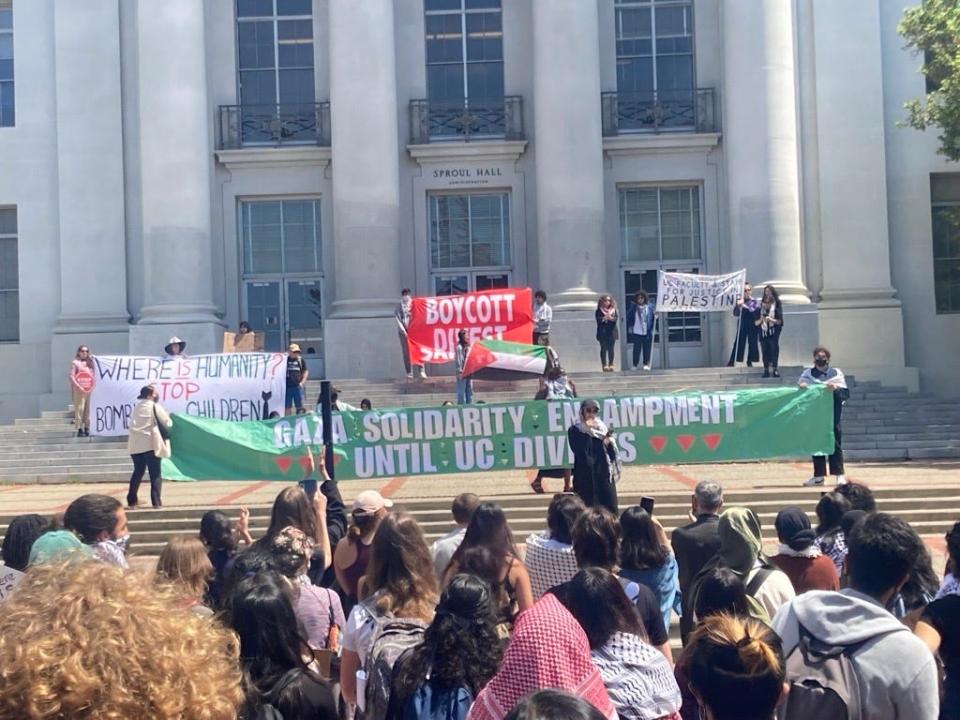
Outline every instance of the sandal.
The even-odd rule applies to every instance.
[[[542,484],[542,477],[537,476],[531,483],[531,488],[535,494],[544,494],[545,490]]]

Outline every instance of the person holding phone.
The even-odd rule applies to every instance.
[[[762,356],[764,369],[763,378],[771,377],[779,378],[778,364],[779,360],[779,339],[784,323],[782,304],[774,285],[767,284],[764,288],[759,310],[754,322],[759,331]]]
[[[619,479],[621,470],[621,460],[615,436],[599,417],[599,405],[596,400],[588,399],[581,404],[578,419],[568,428],[568,442],[574,455],[573,488],[587,506],[604,506],[616,515],[618,511],[616,484]]]

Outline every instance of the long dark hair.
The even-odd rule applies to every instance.
[[[571,581],[565,599],[566,607],[582,627],[590,643],[591,649],[597,649],[606,644],[614,633],[623,632],[638,635],[646,641],[647,637],[636,608],[626,595],[620,580],[614,574],[604,569],[595,567],[580,570]]]
[[[657,528],[651,516],[641,506],[633,506],[626,509],[620,516],[621,536],[620,555],[620,566],[625,569],[632,570],[659,569],[667,562],[670,553],[661,543]]]
[[[547,525],[552,539],[560,543],[571,545],[573,540],[571,534],[573,525],[587,508],[579,496],[571,493],[556,493],[552,499],[547,512]]]
[[[841,526],[840,522],[844,514],[851,509],[850,502],[841,493],[833,491],[823,495],[818,502],[816,508],[816,514],[818,518],[817,535],[822,536],[840,530]]]
[[[293,486],[284,489],[276,497],[272,510],[270,524],[264,537],[260,539],[258,543],[269,542],[287,526],[292,526],[302,531],[313,540],[317,535],[318,520],[313,506],[303,489],[297,486]]]
[[[13,518],[7,527],[0,552],[5,565],[10,568],[21,571],[26,570],[32,545],[44,533],[55,528],[51,520],[37,514],[25,514]]]
[[[227,601],[227,617],[229,624],[240,638],[240,660],[251,701],[261,700],[285,673],[298,667],[310,673],[303,658],[311,656],[308,642],[300,632],[287,584],[278,574],[270,572],[242,578],[233,589]]]
[[[423,642],[412,651],[409,659],[398,668],[396,684],[400,699],[405,699],[424,683],[429,673],[431,681],[445,687],[466,687],[475,695],[493,677],[500,665],[503,646],[496,633],[490,589],[485,582],[473,575],[457,574],[450,582],[442,594],[434,620],[425,632]]]
[[[371,545],[370,556],[365,575],[365,592],[369,595],[378,592],[377,607],[381,612],[405,618],[431,619],[437,598],[436,576],[429,549],[426,544],[422,530],[414,518],[404,511],[387,514],[380,524]]]
[[[231,555],[237,550],[237,541],[233,533],[232,523],[228,515],[220,510],[212,510],[205,512],[201,519],[199,535],[201,539],[209,550],[221,550]]]
[[[746,588],[742,578],[733,571],[727,568],[716,568],[702,580],[696,596],[695,607],[695,615],[701,621],[710,615],[722,612],[730,614],[745,616],[749,613]]]
[[[769,288],[770,294],[773,299],[773,305],[776,305],[780,303],[780,300],[778,292],[775,287],[771,284],[764,285],[763,292],[761,297],[761,301],[763,300],[763,296]]]
[[[449,566],[459,568],[462,557],[470,548],[484,547],[490,550],[494,557],[501,558],[505,565],[507,560],[520,559],[516,546],[505,515],[501,507],[495,503],[483,502],[478,505],[474,512],[468,525],[462,542],[451,558]]]

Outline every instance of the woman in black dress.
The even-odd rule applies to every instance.
[[[784,324],[782,304],[774,286],[768,284],[764,288],[759,312],[756,316],[755,324],[758,328],[764,369],[763,378],[770,377],[771,369],[773,377],[779,378],[778,364],[779,358],[779,339]]]
[[[599,417],[599,404],[590,398],[581,404],[579,418],[568,430],[568,442],[574,454],[573,489],[583,500],[587,506],[604,506],[616,515],[618,511],[616,484],[620,475],[621,463],[615,437]]]

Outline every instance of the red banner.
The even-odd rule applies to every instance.
[[[411,317],[407,337],[408,346],[411,362],[417,364],[450,362],[454,360],[458,330],[467,329],[471,344],[481,338],[493,338],[531,344],[533,328],[531,289],[504,288],[449,296],[416,298],[412,300]]]

